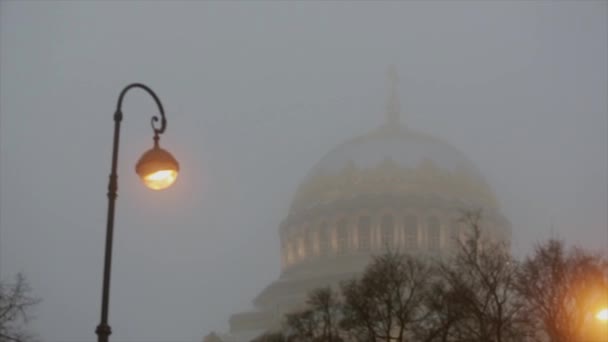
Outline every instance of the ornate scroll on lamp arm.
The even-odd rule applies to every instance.
[[[136,166],[136,170],[146,185],[151,188],[157,190],[163,189],[171,185],[175,180],[179,167],[177,162],[170,153],[159,147],[159,135],[164,133],[167,124],[163,107],[161,102],[155,93],[146,85],[139,83],[134,83],[125,87],[121,92],[118,99],[116,111],[113,118],[115,123],[114,130],[111,169],[107,194],[108,198],[107,225],[106,233],[101,314],[101,320],[96,329],[99,342],[107,342],[111,331],[108,321],[108,313],[110,290],[110,283],[115,207],[118,186],[117,177],[117,170],[120,132],[120,125],[123,117],[122,108],[122,102],[127,92],[133,88],[140,88],[147,92],[154,100],[161,116],[152,116],[151,123],[154,134],[154,147],[145,153],[140,159]],[[154,126],[160,119],[160,127]],[[159,180],[159,175],[165,177]]]

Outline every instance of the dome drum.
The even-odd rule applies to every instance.
[[[438,199],[424,199],[378,195],[348,203],[334,203],[321,212],[312,212],[308,215],[290,216],[282,224],[280,229],[282,265],[283,276],[320,275],[326,267],[330,272],[333,268],[331,263],[343,256],[353,257],[362,254],[361,264],[354,265],[355,270],[363,268],[369,260],[370,255],[383,253],[388,250],[420,254],[439,255],[453,252],[457,245],[457,239],[463,240],[468,232],[461,221],[463,206]],[[484,234],[500,240],[509,236],[510,228],[508,222],[498,211],[488,210],[484,212]]]

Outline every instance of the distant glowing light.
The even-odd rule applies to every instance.
[[[608,308],[605,308],[601,310],[596,314],[596,319],[600,320],[601,321],[608,322]]]

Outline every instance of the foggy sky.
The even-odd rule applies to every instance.
[[[226,331],[229,314],[248,309],[254,296],[279,275],[278,225],[285,216],[293,193],[305,174],[324,154],[339,143],[383,124],[387,93],[385,68],[392,63],[399,69],[402,119],[408,126],[448,141],[475,162],[498,196],[503,213],[513,224],[513,252],[519,257],[529,252],[536,242],[553,236],[589,249],[608,251],[608,7],[606,1],[566,2],[312,2],[67,2],[1,1],[0,6],[0,278],[8,279],[21,270],[28,278],[36,294],[42,298],[31,328],[46,342],[93,341],[100,314],[102,263],[114,111],[119,90],[131,82],[143,82],[157,92],[165,107],[169,126],[160,143],[180,161],[181,172],[174,187],[159,193],[144,188],[133,171],[136,160],[153,144],[149,120],[157,112],[151,97],[135,89],[124,100],[110,309],[111,341],[199,341],[211,330]]]

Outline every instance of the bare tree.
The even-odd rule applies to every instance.
[[[436,278],[428,293],[426,304],[430,314],[418,334],[418,339],[434,341],[493,341],[497,342],[514,341],[522,341],[530,336],[529,327],[523,313],[523,306],[515,290],[517,267],[504,244],[482,239],[481,220],[481,212],[469,212],[464,214],[462,220],[471,230],[465,241],[459,243],[459,249],[453,258],[440,262]]]
[[[432,266],[416,258],[391,252],[374,258],[360,278],[356,278],[341,285],[341,297],[327,288],[311,292],[306,310],[287,316],[286,334],[281,338],[289,342],[319,341],[399,342],[408,341],[435,342],[491,342],[550,341],[554,342],[605,341],[608,334],[608,324],[601,330],[591,328],[590,322],[598,309],[608,306],[608,261],[575,248],[567,252],[560,241],[550,241],[536,248],[535,254],[520,264],[511,257],[506,244],[485,239],[481,224],[481,212],[467,212],[462,219],[470,233],[460,242],[456,254],[438,261]]]
[[[21,274],[17,274],[15,278],[15,282],[11,284],[0,283],[0,341],[7,342],[25,342],[33,340],[33,337],[26,331],[25,327],[30,317],[29,312],[33,306],[39,303],[39,299],[31,296],[31,289],[25,277]]]
[[[406,255],[402,255],[391,252],[375,258],[365,271],[362,277],[343,284],[342,289],[344,300],[342,327],[359,341],[404,341],[410,337],[415,325],[425,319],[426,313],[423,308],[425,292],[430,280],[431,270],[426,264],[415,258]]]
[[[414,329],[416,340],[423,342],[440,341],[444,342],[458,339],[455,335],[456,326],[463,317],[466,302],[463,293],[467,293],[464,285],[448,284],[436,275],[427,290],[424,302],[424,306],[428,313],[425,320],[421,321]]]
[[[589,340],[593,337],[588,336],[589,320],[593,320],[593,314],[598,302],[608,303],[608,264],[598,256],[587,253],[579,249],[566,250],[562,241],[550,240],[536,248],[534,254],[523,262],[518,278],[518,291],[524,299],[530,317],[537,326],[538,330],[542,330],[552,342]]]
[[[283,333],[279,332],[276,332],[272,333],[265,333],[258,337],[250,341],[253,342],[284,342],[293,341],[288,339],[287,339]]]
[[[314,290],[309,294],[306,310],[286,315],[286,325],[289,341],[312,341],[335,342],[343,341],[339,326],[339,321],[341,316],[340,303],[335,292],[331,288],[327,287]]]

